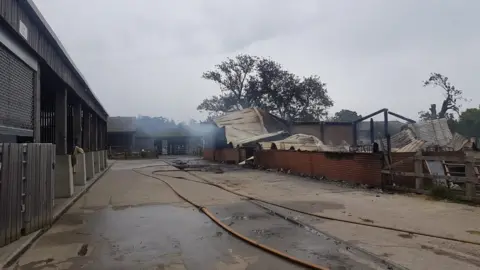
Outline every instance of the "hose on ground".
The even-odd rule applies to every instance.
[[[480,246],[480,242],[439,235],[411,230],[392,227],[390,226],[373,224],[369,223],[364,223],[356,221],[345,219],[324,215],[312,213],[297,209],[286,206],[272,202],[259,198],[247,195],[231,190],[220,185],[212,182],[200,176],[184,171],[197,178],[203,181],[198,181],[190,179],[182,178],[188,181],[191,181],[211,185],[236,195],[246,198],[250,200],[254,200],[271,205],[292,211],[311,216],[319,218],[328,220],[356,225],[381,229],[409,234],[422,236],[457,242],[462,243],[470,244]],[[162,172],[162,169],[157,171],[154,171],[151,173]],[[156,166],[146,166],[140,168],[154,167]],[[173,177],[168,175],[164,175],[162,176]]]
[[[132,169],[132,171],[145,176],[154,178],[161,181],[167,185],[176,195],[185,201],[199,209],[203,213],[219,226],[229,233],[242,240],[249,244],[268,252],[276,256],[301,266],[306,267],[310,269],[323,270],[328,270],[328,268],[310,263],[311,262],[304,261],[272,248],[257,242],[239,233],[234,230],[229,226],[222,222],[205,207],[195,203],[178,192],[169,182],[159,178],[157,178],[152,175],[135,170],[140,168]],[[203,182],[197,181],[193,182],[198,182],[204,184],[208,184]]]

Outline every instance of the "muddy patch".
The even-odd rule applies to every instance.
[[[85,256],[87,254],[88,250],[88,244],[83,244],[80,248],[77,254],[79,256]]]
[[[251,234],[257,238],[278,238],[282,239],[289,235],[292,231],[292,227],[271,227],[273,228],[265,229],[255,229],[251,230]]]
[[[115,205],[111,206],[111,209],[115,211],[119,211],[124,210],[129,208],[133,208],[149,206],[170,205],[166,203],[148,202],[150,203],[146,203],[127,205]]]
[[[317,212],[322,212],[326,210],[332,210],[343,209],[345,208],[343,204],[336,203],[332,202],[322,201],[277,201],[276,203],[287,207],[290,208],[302,211],[314,213]]]
[[[396,236],[398,236],[402,238],[408,239],[412,239],[415,235],[414,234],[406,233],[401,233]]]
[[[375,222],[373,220],[366,218],[359,218],[362,222],[369,223],[373,224]]]
[[[468,233],[474,235],[480,236],[480,231],[474,230],[467,230],[469,231],[465,231]]]
[[[84,215],[80,214],[69,214],[71,213],[63,215],[60,219],[59,219],[57,223],[62,225],[73,226],[81,225],[85,224],[85,219]]]
[[[421,249],[430,251],[437,255],[444,256],[460,261],[462,261],[475,266],[480,267],[480,259],[472,258],[468,258],[468,257],[445,250],[434,247],[433,246],[421,245]]]
[[[231,217],[232,220],[254,220],[265,219],[269,219],[272,215],[273,214],[263,213],[234,213]]]

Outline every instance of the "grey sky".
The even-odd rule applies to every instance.
[[[163,116],[177,120],[199,119],[203,117],[195,109],[204,98],[220,93],[216,85],[201,78],[202,72],[211,68],[225,58],[240,53],[248,53],[260,56],[269,56],[300,76],[318,74],[325,83],[336,105],[330,110],[331,114],[343,108],[355,110],[362,114],[386,107],[398,113],[417,119],[417,111],[428,108],[431,102],[440,103],[442,98],[441,89],[423,88],[421,83],[432,71],[447,75],[457,87],[463,89],[465,96],[472,99],[465,107],[477,107],[480,102],[480,91],[476,90],[478,80],[474,78],[480,69],[480,32],[479,1],[471,0],[458,1],[410,0],[396,1],[374,0],[351,1],[223,0],[34,0],[38,7],[56,33],[110,115],[141,115]]]

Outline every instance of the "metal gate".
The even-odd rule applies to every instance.
[[[34,84],[34,71],[22,61],[14,55],[7,49],[0,44],[0,125],[17,128],[33,130],[33,106]]]

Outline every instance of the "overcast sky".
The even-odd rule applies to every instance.
[[[201,78],[202,73],[227,57],[232,57],[239,53],[247,53],[259,56],[269,56],[300,76],[316,74],[327,84],[328,91],[335,103],[330,114],[344,108],[365,114],[384,107],[417,120],[418,110],[427,109],[432,102],[439,104],[442,98],[441,89],[422,88],[422,83],[432,71],[445,75],[473,101],[464,107],[477,107],[480,102],[480,92],[477,88],[478,80],[474,78],[480,70],[480,15],[480,1],[469,0],[407,0],[397,1],[375,0],[347,1],[281,0],[33,0],[36,4],[67,50],[110,115],[133,116],[140,115],[163,116],[177,120],[202,119],[196,108],[203,99],[219,93],[218,86]]]

